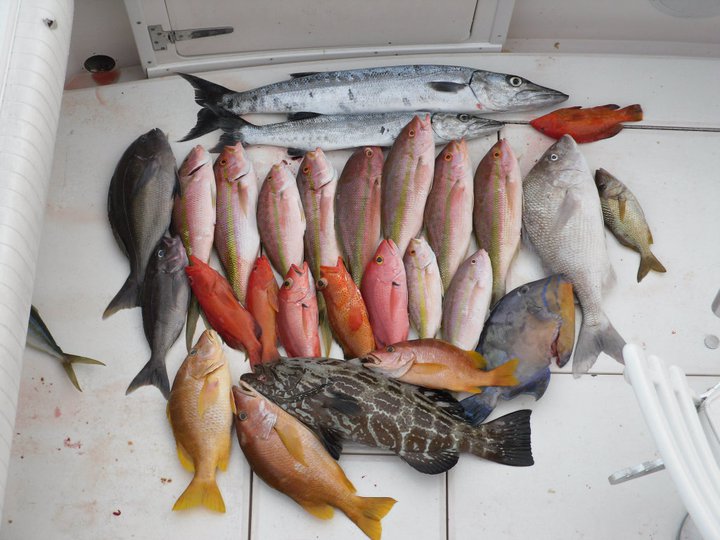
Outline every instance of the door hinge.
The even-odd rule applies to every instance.
[[[169,44],[180,41],[208,37],[232,33],[235,29],[232,27],[218,27],[198,29],[191,29],[172,31],[167,31],[163,30],[162,25],[149,25],[148,30],[154,52],[166,50]]]

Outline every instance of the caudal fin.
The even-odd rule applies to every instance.
[[[224,501],[214,478],[205,479],[201,479],[195,476],[190,484],[177,500],[173,507],[173,511],[182,510],[202,505],[211,510],[218,512],[225,513],[225,508]]]
[[[655,256],[648,250],[644,253],[641,254],[641,259],[637,277],[637,281],[639,282],[652,270],[662,273],[666,272],[665,268]]]
[[[515,358],[488,372],[487,375],[492,375],[492,378],[486,386],[514,386],[518,384],[518,380],[515,375],[515,372],[519,363],[519,359]]]
[[[129,276],[118,293],[116,295],[111,301],[104,312],[101,318],[105,319],[122,309],[133,308],[140,305],[140,287],[138,282],[131,276]]]
[[[196,123],[194,127],[182,138],[177,141],[180,142],[188,141],[199,137],[207,133],[209,133],[219,128],[218,122],[220,117],[215,112],[208,108],[203,108],[198,111]]]
[[[361,497],[357,496],[354,511],[348,513],[348,517],[372,540],[380,540],[382,532],[381,520],[392,508],[397,501],[391,498],[383,497]]]
[[[195,91],[195,99],[196,103],[204,107],[219,113],[218,109],[223,97],[227,94],[235,93],[224,87],[193,75],[182,73],[177,73],[192,85]]]
[[[632,122],[639,121],[643,120],[643,110],[639,104],[635,104],[624,108],[619,112],[623,112],[623,121],[628,122]]]
[[[531,410],[520,410],[501,417],[493,421],[475,428],[469,427],[466,432],[469,439],[469,446],[468,451],[480,457],[499,463],[512,466],[529,466],[534,464],[531,448],[531,437],[530,420]]]
[[[103,362],[91,358],[69,354],[64,353],[62,361],[62,365],[68,377],[72,383],[77,389],[78,391],[82,391],[72,365],[76,363],[80,364],[101,365],[106,366]]]
[[[197,323],[201,313],[201,309],[197,297],[193,294],[188,308],[186,330],[186,348],[188,352],[192,349],[194,342],[194,338],[196,331]]]
[[[126,390],[126,395],[145,385],[152,385],[158,388],[166,399],[169,399],[170,389],[169,381],[166,367],[164,361],[152,357],[134,378]]]
[[[625,342],[612,325],[606,315],[602,312],[599,324],[590,326],[585,324],[584,319],[579,332],[573,360],[573,375],[577,378],[588,371],[594,364],[601,352],[605,352],[619,362],[624,363],[622,352]]]

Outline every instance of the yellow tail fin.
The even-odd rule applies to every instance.
[[[225,506],[222,496],[214,478],[206,479],[201,479],[196,476],[178,499],[173,507],[173,511],[186,509],[202,505],[211,510],[223,513],[225,512]]]
[[[515,371],[519,362],[519,359],[515,358],[492,370],[488,374],[492,375],[492,386],[514,386],[518,384],[518,380],[515,376]]]
[[[348,514],[348,517],[372,540],[380,540],[382,532],[382,526],[380,521],[392,508],[397,501],[391,498],[383,497],[357,497],[357,501],[352,515]]]

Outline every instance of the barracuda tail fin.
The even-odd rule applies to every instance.
[[[192,85],[195,91],[195,102],[205,108],[215,109],[226,94],[230,94],[234,92],[224,87],[193,75],[182,73],[177,73]]]
[[[131,382],[126,391],[126,396],[144,385],[152,385],[158,388],[166,399],[169,399],[170,390],[170,386],[166,367],[162,359],[153,356],[140,371]]]
[[[493,421],[475,428],[468,427],[468,451],[480,457],[494,462],[512,466],[529,466],[534,464],[531,448],[531,437],[530,420],[531,410],[520,410],[501,417]]]

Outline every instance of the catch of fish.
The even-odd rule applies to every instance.
[[[577,145],[616,135],[624,122],[642,120],[640,105],[561,109],[533,120],[530,125],[557,140],[523,179],[510,141],[498,138],[474,170],[467,140],[497,133],[504,124],[478,115],[538,109],[562,102],[569,96],[517,76],[458,66],[404,65],[292,75],[291,79],[238,93],[193,75],[181,74],[193,87],[200,109],[196,124],[184,141],[222,129],[216,162],[200,144],[190,151],[178,169],[165,133],[155,128],[134,140],[119,161],[109,184],[108,215],[113,234],[130,264],[130,275],[102,316],[139,305],[151,357],[126,390],[154,384],[168,400],[167,411],[181,464],[195,476],[172,508],[176,511],[201,505],[222,513],[226,505],[215,481],[216,470],[228,467],[233,423],[240,447],[255,474],[318,518],[329,519],[337,507],[371,539],[381,538],[381,520],[396,503],[391,497],[360,497],[336,460],[348,441],[391,451],[419,472],[437,475],[455,466],[462,452],[510,466],[531,466],[530,410],[519,410],[483,424],[500,401],[526,393],[541,398],[549,386],[551,361],[562,368],[572,357],[575,376],[587,372],[602,351],[621,361],[624,341],[602,309],[603,290],[615,276],[606,249],[604,226],[642,257],[636,280],[665,269],[650,251],[653,238],[641,207],[630,189],[602,168],[593,176]],[[521,229],[551,275],[506,292],[510,270],[520,245]],[[57,358],[79,391],[72,363],[102,363],[62,352],[33,307],[27,343]],[[207,328],[185,358],[170,387],[165,359],[186,323],[191,341],[201,309]],[[287,148],[287,159],[273,164],[261,181],[244,146],[259,144]],[[234,388],[223,344],[246,353],[251,368]],[[286,121],[256,126],[241,116],[252,113],[285,114]],[[326,151],[355,148],[339,175]],[[326,322],[346,359],[326,358],[330,334],[320,332]],[[576,344],[574,294],[580,303],[582,322]],[[225,276],[214,267],[213,246]],[[472,394],[459,402],[451,392]],[[409,339],[411,325],[420,339]]]

